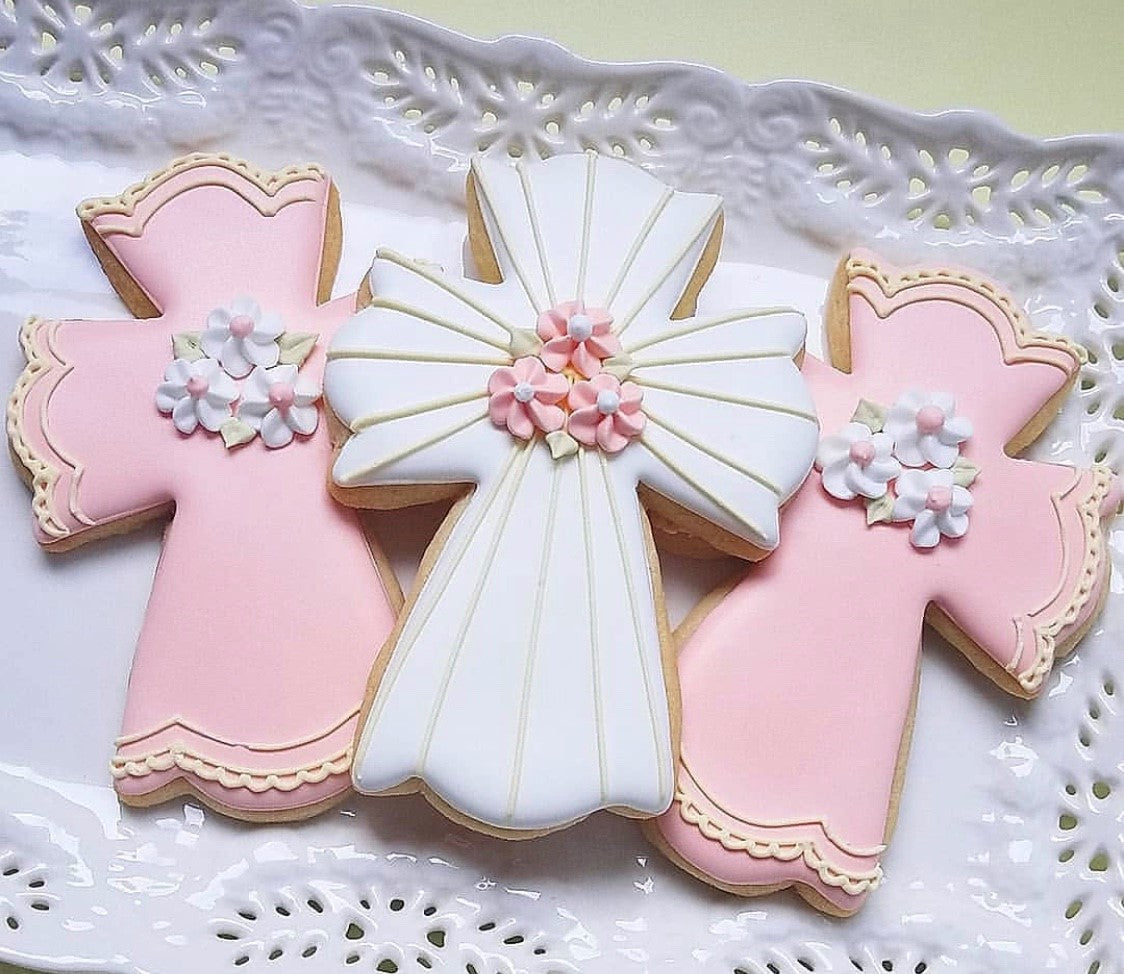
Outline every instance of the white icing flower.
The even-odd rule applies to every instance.
[[[972,435],[972,425],[966,418],[955,415],[955,401],[950,394],[938,392],[929,393],[912,390],[903,394],[887,412],[884,430],[894,438],[894,452],[903,465],[910,467],[919,467],[929,463],[938,468],[951,468],[959,454],[959,445]]]
[[[298,367],[292,363],[268,368],[255,367],[246,383],[238,411],[239,418],[253,429],[260,432],[263,442],[270,448],[283,447],[292,441],[294,433],[309,436],[317,429],[319,413],[315,404],[321,393],[316,383],[308,377],[298,375]]]
[[[231,302],[229,308],[218,308],[210,312],[207,319],[207,328],[202,332],[201,343],[204,354],[213,359],[217,359],[230,375],[239,378],[246,376],[255,366],[270,367],[277,364],[280,353],[278,338],[285,329],[279,314],[263,311],[253,298],[241,297]]]
[[[181,433],[190,434],[200,425],[212,432],[218,431],[222,424],[232,416],[231,404],[238,396],[238,385],[223,371],[217,361],[204,358],[193,361],[177,358],[166,369],[163,383],[158,386],[155,398],[157,408],[162,412],[171,414],[173,423]]]
[[[890,481],[901,473],[901,464],[893,457],[894,439],[886,433],[875,433],[864,423],[850,422],[837,435],[824,438],[820,443],[816,457],[816,468],[821,470],[823,487],[831,496],[849,501],[859,495],[876,500],[885,495]]]
[[[942,537],[959,538],[966,534],[969,526],[967,511],[972,507],[973,499],[968,489],[955,484],[952,471],[944,469],[905,470],[896,482],[896,497],[891,514],[892,521],[913,520],[910,538],[912,544],[922,549],[937,546]]]

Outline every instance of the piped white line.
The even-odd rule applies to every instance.
[[[418,774],[423,775],[439,718],[458,662],[463,651],[469,628],[474,620],[481,596],[496,560],[495,556],[500,543],[508,527],[508,521],[535,443],[532,438],[522,449],[513,482],[509,489],[483,562],[484,568],[472,592],[462,620],[452,642],[452,652],[447,661],[437,695],[432,706],[416,767]]]
[[[674,196],[674,190],[666,186],[655,206],[646,219],[629,250],[614,282],[604,300],[604,306],[608,308],[612,306],[641,248],[667,205]]]
[[[478,161],[475,157],[470,165],[476,180],[482,202],[490,212],[497,235],[536,315],[546,309],[535,292],[513,248],[496,211],[488,185],[488,181]]]
[[[424,265],[412,260],[389,248],[381,248],[376,251],[376,259],[391,263],[420,277],[455,298],[482,317],[491,321],[511,335],[517,331],[516,327],[503,319],[493,311],[456,286],[453,282],[443,274],[435,272]]]
[[[632,310],[622,317],[616,334],[621,335],[631,324],[635,318],[652,299],[655,294],[667,281],[703,235],[712,225],[720,210],[721,203],[717,201],[687,242],[656,278],[645,294],[637,303]]]
[[[662,796],[668,789],[668,774],[671,763],[670,755],[666,753],[666,742],[662,734],[656,708],[662,704],[666,711],[666,698],[657,703],[653,695],[653,680],[649,669],[640,616],[624,532],[622,517],[615,497],[605,454],[598,450],[603,479],[616,534],[618,549],[620,556],[622,573],[624,577],[635,638],[635,645],[640,665],[652,733],[659,785],[659,791]]]
[[[524,669],[519,713],[516,750],[514,755],[507,816],[509,822],[514,820],[522,777],[530,701],[539,644],[543,605],[545,598],[550,560],[553,550],[559,488],[563,464],[554,463],[547,521],[543,535],[543,542],[531,629]]]
[[[447,429],[439,432],[413,445],[351,473],[338,482],[342,486],[353,486],[356,481],[370,475],[379,470],[425,449],[444,439],[455,435],[472,425],[488,418],[488,410],[471,416],[466,420]]]
[[[596,587],[596,573],[592,550],[591,523],[585,462],[586,449],[580,449],[577,455],[582,513],[582,522],[586,568],[585,573],[589,619],[590,655],[597,737],[600,792],[601,804],[606,803],[608,796],[608,775],[606,761],[606,747],[599,653],[599,624],[597,614]]]

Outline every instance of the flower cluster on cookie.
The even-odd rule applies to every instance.
[[[599,448],[608,453],[617,453],[642,432],[646,419],[641,409],[643,392],[635,382],[623,381],[608,368],[611,359],[621,351],[621,344],[611,330],[613,320],[609,311],[575,302],[563,302],[539,314],[534,336],[527,335],[528,352],[541,342],[536,353],[517,357],[510,366],[502,366],[493,373],[488,383],[489,413],[493,423],[521,439],[528,439],[541,431],[555,459],[572,454],[582,445]]]
[[[173,359],[156,391],[155,402],[161,413],[169,414],[175,427],[186,436],[200,428],[220,434],[227,449],[246,443],[259,434],[268,448],[281,448],[293,441],[295,435],[310,436],[318,427],[320,387],[313,379],[298,373],[317,341],[315,333],[286,332],[280,315],[263,310],[255,299],[242,297],[209,313],[204,331],[179,333],[173,336]]]
[[[909,390],[888,408],[862,399],[849,423],[835,435],[822,438],[816,457],[816,468],[820,471],[823,489],[839,500],[865,499],[868,524],[911,521],[910,541],[917,548],[934,548],[944,538],[960,538],[969,530],[968,512],[974,503],[969,488],[980,471],[960,453],[961,447],[972,435],[972,423],[956,414],[954,397],[946,393]]]

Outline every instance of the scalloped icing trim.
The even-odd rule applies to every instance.
[[[67,537],[72,533],[69,527],[58,520],[50,508],[56,484],[61,476],[61,471],[36,453],[25,436],[23,426],[24,405],[31,388],[56,365],[60,365],[49,352],[41,349],[37,339],[41,331],[50,324],[49,320],[33,316],[26,320],[20,330],[19,340],[27,363],[22,371],[8,400],[6,423],[8,439],[13,452],[32,477],[32,508],[37,524],[46,536],[56,540]]]
[[[270,791],[291,792],[306,784],[317,784],[332,776],[348,773],[352,763],[353,749],[350,745],[334,757],[312,764],[267,772],[221,765],[211,761],[189,747],[173,745],[150,753],[139,759],[126,759],[115,757],[111,762],[111,773],[114,779],[139,778],[177,768],[204,781],[215,782],[228,789],[246,789],[255,795]]]
[[[1049,348],[1066,353],[1073,357],[1077,366],[1086,363],[1087,355],[1084,348],[1064,337],[1041,332],[1031,326],[1024,312],[1005,291],[993,282],[969,272],[942,268],[886,271],[878,261],[857,251],[849,256],[846,263],[848,288],[856,278],[864,277],[873,281],[887,298],[891,298],[900,292],[914,286],[929,284],[952,284],[968,288],[990,301],[1004,313],[1012,328],[1016,344],[1020,348]]]
[[[117,196],[91,198],[78,205],[77,210],[79,218],[84,221],[109,214],[131,217],[137,205],[155,189],[176,176],[193,168],[212,166],[224,168],[248,180],[268,196],[274,196],[287,184],[304,179],[327,179],[326,171],[320,165],[313,163],[292,165],[276,171],[263,169],[241,158],[225,153],[208,153],[196,152],[177,158],[166,166],[127,188]]]
[[[863,895],[882,883],[883,873],[880,865],[869,871],[851,872],[834,865],[824,857],[813,840],[767,840],[734,831],[716,822],[685,793],[677,789],[674,801],[679,805],[679,814],[684,821],[696,827],[705,838],[718,842],[726,849],[733,852],[742,851],[757,859],[774,859],[787,863],[801,858],[805,865],[816,873],[824,884],[839,889],[851,896]]]
[[[1102,571],[1106,543],[1101,510],[1102,505],[1112,488],[1113,474],[1110,468],[1099,464],[1092,467],[1093,482],[1090,490],[1079,506],[1079,513],[1085,530],[1085,552],[1076,588],[1071,599],[1055,618],[1034,628],[1037,651],[1033,664],[1017,676],[1020,685],[1029,692],[1037,691],[1055,662],[1057,638],[1063,631],[1076,622],[1085,606],[1103,584]]]

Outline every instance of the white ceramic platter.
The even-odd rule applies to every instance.
[[[1124,584],[1116,574],[1106,616],[1037,702],[1024,705],[989,687],[939,639],[928,639],[913,753],[885,883],[857,918],[841,922],[814,915],[788,895],[746,902],[705,888],[662,862],[632,824],[607,814],[547,839],[506,844],[453,827],[418,799],[353,801],[303,826],[244,827],[182,801],[141,813],[121,809],[106,771],[132,651],[158,550],[157,530],[49,558],[34,546],[26,490],[12,472],[0,478],[0,593],[5,629],[0,656],[0,959],[50,969],[160,972],[282,971],[619,972],[1040,972],[1111,974],[1124,970]],[[824,284],[842,250],[863,243],[898,261],[953,258],[992,274],[1022,298],[1037,327],[1067,333],[1090,350],[1078,390],[1035,452],[1067,463],[1100,459],[1124,470],[1124,139],[1099,137],[1032,142],[975,113],[916,116],[839,91],[800,82],[748,87],[712,70],[681,65],[593,65],[545,41],[511,38],[487,45],[375,8],[300,8],[282,0],[127,3],[123,0],[0,0],[0,379],[11,384],[21,367],[14,336],[27,313],[108,318],[123,312],[85,246],[72,207],[86,195],[113,193],[186,149],[228,149],[264,165],[319,160],[335,174],[346,203],[341,291],[355,287],[376,242],[391,237],[400,249],[450,247],[470,152],[537,156],[589,146],[630,157],[680,188],[717,192],[726,198],[727,258],[757,265],[733,274],[765,304],[795,301],[817,331]],[[377,524],[407,582],[437,514],[381,516]],[[675,614],[733,568],[665,561]],[[1112,550],[1119,566],[1124,530],[1116,530]]]

